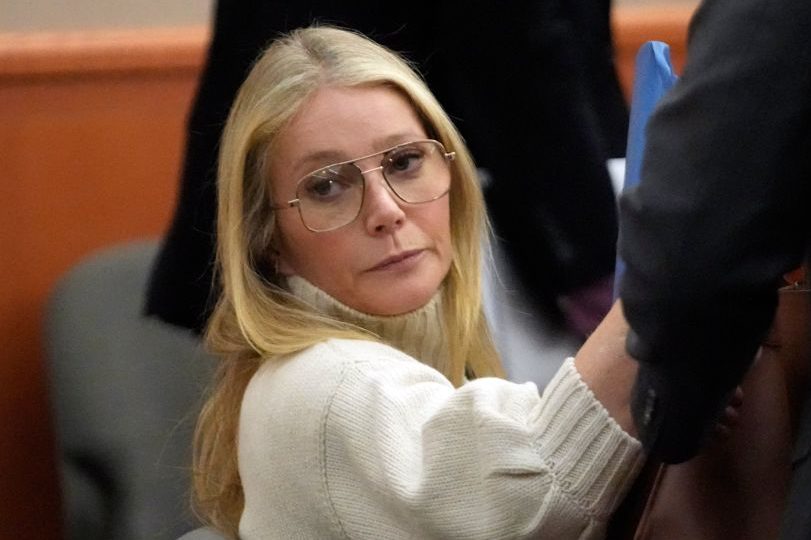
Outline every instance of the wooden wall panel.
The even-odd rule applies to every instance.
[[[108,32],[61,35],[0,36],[0,303],[0,341],[4,352],[0,362],[0,501],[0,538],[35,539],[59,538],[60,514],[46,376],[42,360],[41,332],[45,302],[58,277],[92,251],[117,242],[160,235],[166,227],[174,205],[186,116],[197,80],[207,37],[204,29],[183,29],[174,31]]]
[[[42,360],[41,331],[45,302],[59,276],[92,251],[114,243],[159,235],[165,230],[173,208],[183,144],[184,126],[208,38],[205,28],[91,32],[62,34],[0,34],[0,343],[3,348],[0,369],[0,538],[37,539],[58,538],[60,533],[58,487],[45,371]],[[677,67],[682,67],[688,9],[629,7],[616,10],[613,21],[617,51],[617,65],[624,91],[630,95],[635,51],[647,39],[658,39],[670,42]]]

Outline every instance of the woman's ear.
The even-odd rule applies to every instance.
[[[273,246],[271,249],[271,259],[275,274],[287,277],[295,274],[295,272],[285,256],[281,247]]]
[[[275,229],[272,233],[268,233],[267,249],[268,251],[267,259],[274,274],[278,276],[288,277],[296,273],[285,255],[287,248],[279,230]]]
[[[276,273],[284,276],[288,277],[295,274],[293,269],[286,260],[287,259],[277,252],[275,262]]]

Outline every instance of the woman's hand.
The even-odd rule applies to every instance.
[[[740,424],[740,420],[741,408],[743,404],[744,393],[742,387],[738,386],[733,392],[728,404],[725,408],[715,427],[715,435],[722,439],[728,438],[736,427]]]

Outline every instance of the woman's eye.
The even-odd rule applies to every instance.
[[[424,153],[417,149],[405,149],[393,155],[388,156],[389,161],[388,170],[393,173],[398,174],[416,171],[421,165],[424,159]]]
[[[316,200],[324,200],[334,198],[340,196],[344,191],[350,187],[348,182],[338,175],[327,172],[323,172],[311,176],[305,183],[304,190],[307,197]]]

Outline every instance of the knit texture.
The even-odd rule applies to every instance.
[[[448,355],[447,343],[444,339],[443,324],[441,313],[442,303],[442,290],[438,291],[426,305],[419,309],[405,314],[393,316],[378,316],[366,314],[347,306],[301,277],[294,275],[287,278],[288,289],[299,299],[310,306],[316,311],[355,325],[375,334],[384,342],[432,367],[442,365],[440,361]]]
[[[519,538],[590,539],[603,537],[607,521],[643,462],[639,443],[620,429],[582,381],[571,359],[567,360],[541,396],[533,383],[517,384],[494,378],[476,379],[457,389],[439,372],[392,347],[371,341],[332,339],[289,357],[265,363],[250,382],[243,401],[239,435],[239,464],[246,502],[240,525],[240,536],[246,540],[283,538],[422,539],[444,538],[495,539]]]

